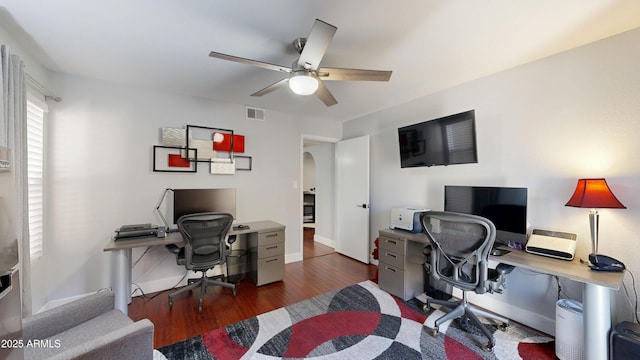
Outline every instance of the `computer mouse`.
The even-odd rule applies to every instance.
[[[492,249],[491,254],[493,256],[501,256],[508,252],[508,251],[503,250],[496,248],[494,249]]]

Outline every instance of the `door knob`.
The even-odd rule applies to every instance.
[[[357,206],[357,207],[366,208],[368,207],[368,205],[363,203],[364,204],[358,205]]]

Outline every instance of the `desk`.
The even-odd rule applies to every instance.
[[[608,347],[609,333],[611,326],[611,316],[610,289],[618,290],[622,283],[624,272],[599,272],[591,270],[577,259],[570,261],[563,260],[526,253],[525,251],[511,249],[510,253],[500,256],[490,256],[490,260],[550,275],[555,275],[573,280],[583,284],[583,315],[585,355],[587,359],[608,359]],[[415,234],[398,230],[380,229],[380,243],[386,238],[396,239],[428,245],[428,240],[423,233]],[[383,278],[384,269],[380,269],[380,287],[384,289]],[[413,276],[405,273],[405,277]],[[419,293],[423,293],[423,289],[419,289]],[[398,254],[406,256],[410,254]]]
[[[242,223],[248,225],[250,229],[237,230],[231,229],[227,235],[246,235],[248,250],[248,263],[249,275],[257,286],[284,279],[284,234],[285,226],[272,221],[267,220],[246,223]],[[179,232],[170,232],[165,238],[151,237],[144,237],[129,239],[111,240],[102,251],[111,251],[113,257],[112,272],[112,284],[115,300],[115,308],[126,314],[128,313],[128,305],[131,301],[132,266],[132,248],[155,246],[162,246],[171,244],[182,245],[184,240]]]

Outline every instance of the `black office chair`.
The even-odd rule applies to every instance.
[[[202,312],[204,296],[208,285],[219,286],[232,289],[234,298],[236,294],[235,285],[210,279],[206,276],[206,272],[218,265],[225,264],[226,258],[230,251],[229,247],[236,237],[227,240],[227,234],[231,227],[233,219],[233,215],[226,213],[210,213],[198,213],[185,215],[179,218],[177,222],[178,228],[182,235],[185,245],[176,255],[178,265],[183,265],[186,269],[202,273],[202,277],[198,279],[188,279],[188,285],[173,293],[168,296],[169,306],[173,306],[173,297],[181,293],[200,287],[200,294],[198,311]]]
[[[466,293],[471,290],[478,294],[497,292],[501,293],[504,286],[506,275],[513,270],[513,266],[500,264],[494,269],[488,268],[488,257],[495,239],[496,231],[494,224],[489,220],[479,216],[449,212],[431,211],[425,213],[422,219],[423,228],[431,244],[432,249],[429,266],[432,278],[442,281],[462,290],[463,298],[459,301],[452,301],[433,299],[427,299],[427,307],[436,304],[453,309],[435,321],[435,327],[429,331],[435,337],[441,324],[452,319],[459,318],[462,329],[467,331],[472,322],[490,341],[482,346],[484,351],[492,352],[495,345],[495,338],[485,325],[481,323],[477,315],[501,322],[497,327],[505,332],[509,324],[509,319],[474,306],[467,301]]]

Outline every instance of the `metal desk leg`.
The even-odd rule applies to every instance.
[[[131,249],[122,249],[113,251],[113,255],[112,259],[113,261],[112,267],[113,271],[112,276],[112,283],[114,295],[115,309],[122,311],[125,315],[128,314],[128,305],[131,301],[131,256],[132,252]]]
[[[589,283],[585,283],[583,287],[584,330],[585,358],[586,360],[604,359],[608,359],[608,347],[609,333],[611,326],[611,315],[610,290],[605,287]]]

